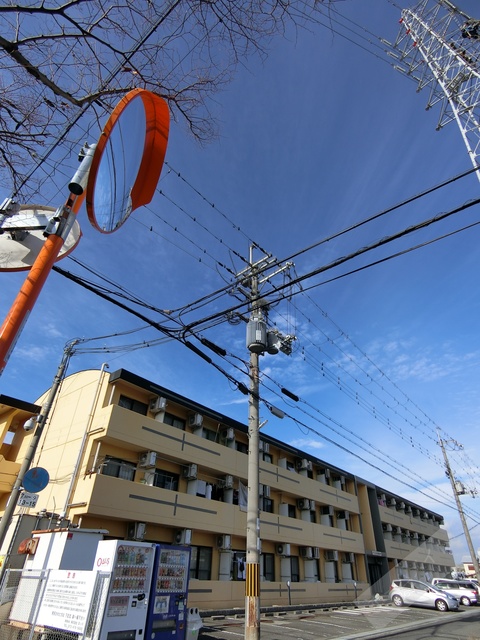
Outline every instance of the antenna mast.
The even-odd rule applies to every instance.
[[[389,54],[397,60],[395,68],[414,80],[417,84],[417,91],[429,86],[430,94],[426,108],[427,110],[437,104],[441,105],[437,131],[452,121],[456,121],[474,167],[479,166],[480,146],[480,21],[469,16],[447,0],[422,0],[413,9],[402,9],[401,30]],[[480,171],[476,171],[477,176],[480,181]]]

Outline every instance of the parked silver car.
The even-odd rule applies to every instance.
[[[440,611],[458,610],[459,606],[458,600],[447,592],[441,590],[431,584],[416,580],[410,579],[397,579],[392,582],[389,595],[394,605],[399,606],[407,605],[434,608]]]
[[[438,578],[432,578],[432,584],[443,591],[444,591],[455,597],[462,605],[469,606],[478,603],[478,595],[477,588],[470,582],[463,580],[458,580]]]

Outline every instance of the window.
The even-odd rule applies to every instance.
[[[288,517],[295,518],[296,518],[296,509],[295,505],[289,504],[288,505]]]
[[[262,460],[269,463],[273,463],[273,458],[271,454],[269,453],[263,453],[262,451],[261,456]]]
[[[246,577],[246,555],[245,551],[234,551],[232,555],[231,575],[231,579],[235,581],[245,581]]]
[[[157,469],[155,472],[153,485],[157,487],[175,491],[179,490],[178,489],[179,475]]]
[[[217,440],[217,432],[215,431],[204,427],[203,430],[202,437],[210,441],[216,442]]]
[[[274,565],[275,567],[275,558],[274,554],[269,553],[265,553],[260,556],[261,567],[262,569],[262,574],[265,581],[275,581]]]
[[[266,512],[270,513],[274,513],[274,504],[273,500],[267,497],[264,497],[260,499],[260,509]]]
[[[111,476],[133,481],[136,469],[136,465],[130,462],[120,459],[107,456],[101,467],[101,474]]]
[[[139,401],[128,397],[121,394],[119,401],[119,406],[136,412],[143,415],[147,415],[148,409],[148,404]]]
[[[166,412],[165,412],[163,420],[164,423],[172,426],[176,428],[181,430],[185,430],[186,421],[170,413]]]
[[[189,572],[190,579],[207,580],[211,579],[212,547],[191,546],[191,550],[190,573]]]
[[[299,560],[297,556],[292,556],[291,558],[290,556],[291,574],[291,581],[294,582],[299,582],[300,580],[299,564]]]
[[[236,449],[241,453],[248,454],[248,445],[244,443],[236,441]]]

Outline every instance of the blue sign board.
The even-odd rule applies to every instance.
[[[37,467],[31,469],[27,471],[23,479],[23,487],[27,492],[32,493],[36,493],[43,490],[48,484],[49,480],[49,476],[48,471],[41,467]]]

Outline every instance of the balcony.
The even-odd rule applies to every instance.
[[[0,455],[0,499],[6,494],[10,494],[12,490],[15,481],[18,475],[20,468],[20,463],[8,461],[3,455]]]

